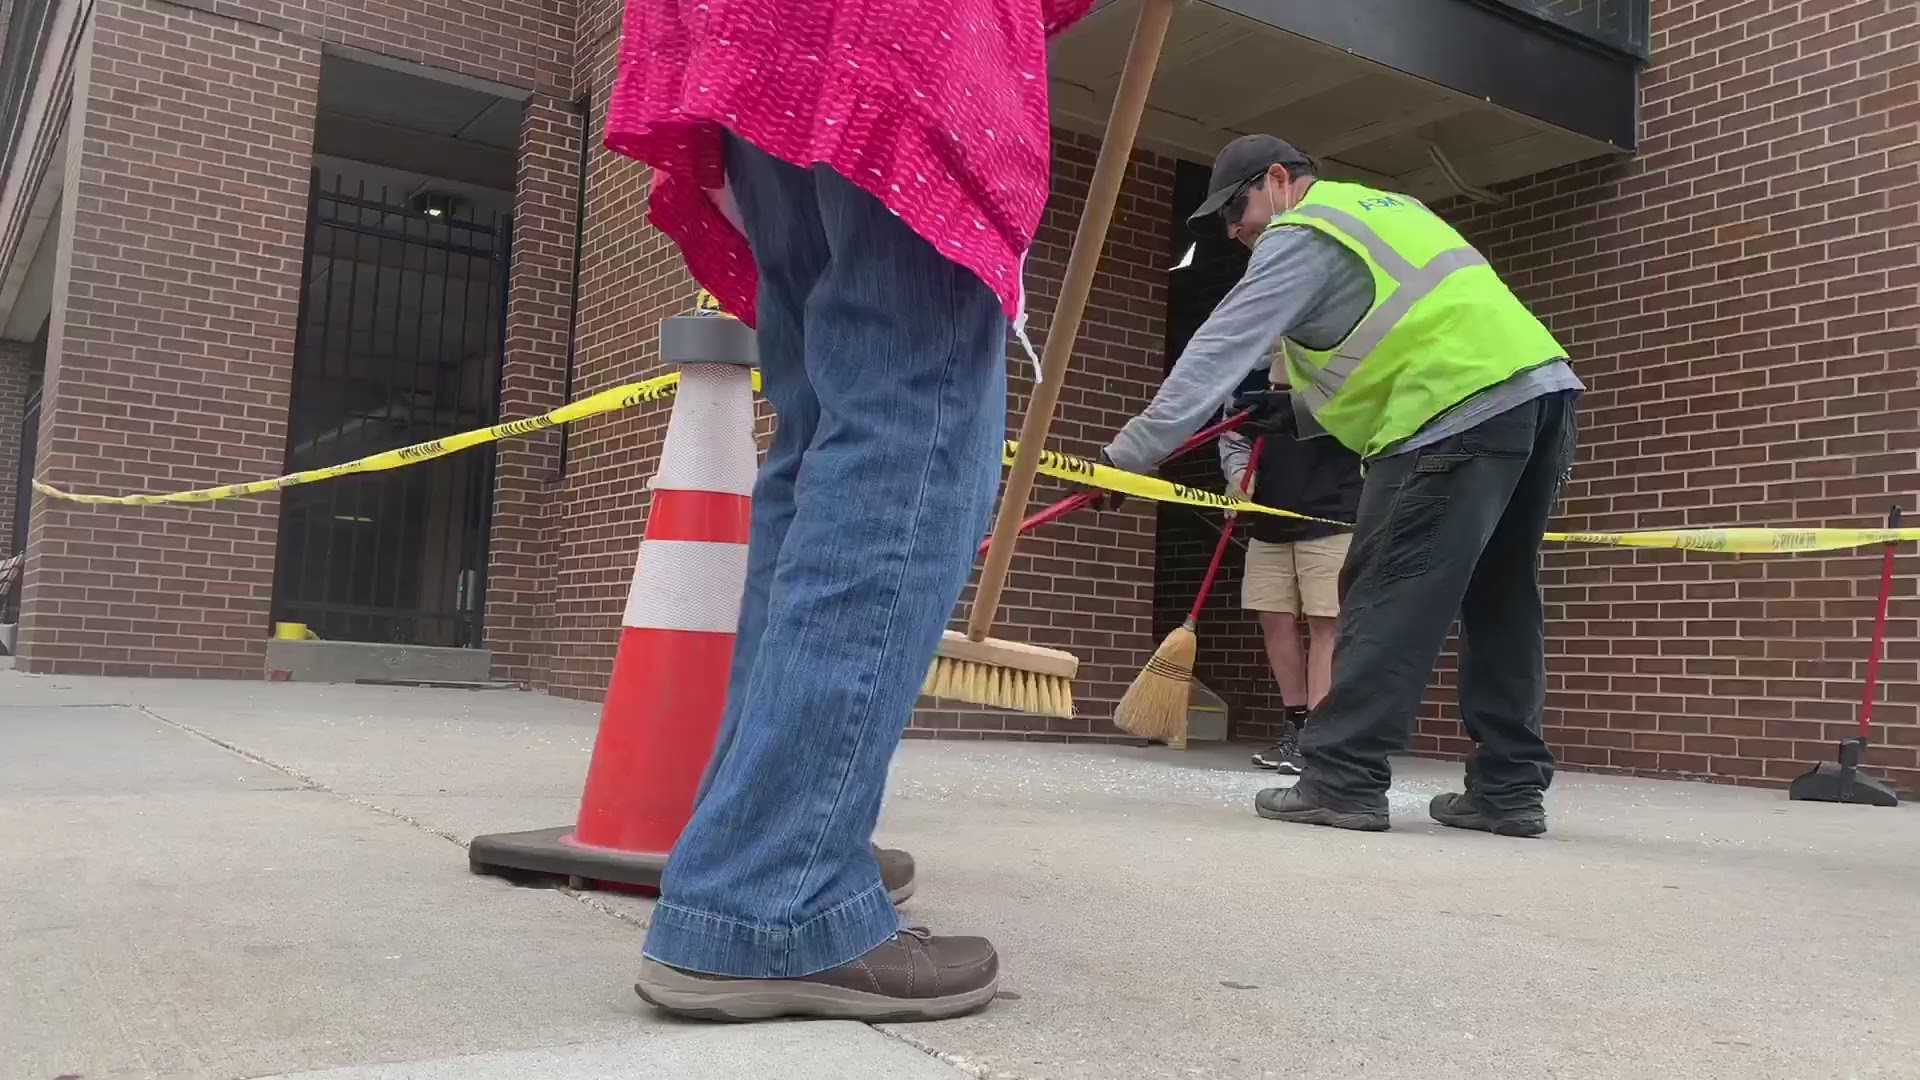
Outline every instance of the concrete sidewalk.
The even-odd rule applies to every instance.
[[[250,1077],[312,1073],[333,1078],[814,1077],[1484,1077],[1920,1077],[1920,812],[1788,803],[1781,793],[1564,774],[1552,792],[1550,837],[1525,842],[1445,830],[1425,819],[1424,802],[1453,778],[1453,767],[1408,761],[1394,793],[1395,831],[1366,835],[1267,823],[1251,815],[1251,794],[1274,779],[1246,768],[1244,750],[1187,753],[1016,745],[908,743],[897,762],[880,840],[914,851],[923,876],[907,916],[942,930],[987,932],[1005,955],[1004,999],[971,1019],[877,1030],[842,1023],[720,1027],[669,1022],[646,1009],[630,989],[649,904],[631,896],[522,889],[468,873],[461,845],[474,834],[570,822],[598,718],[594,707],[512,692],[35,678],[0,671],[0,1077]]]

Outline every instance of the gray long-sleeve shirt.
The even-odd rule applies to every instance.
[[[1346,338],[1371,307],[1374,291],[1372,276],[1363,260],[1332,238],[1305,226],[1284,226],[1266,231],[1255,246],[1246,271],[1192,338],[1145,412],[1124,425],[1107,448],[1107,456],[1117,467],[1136,472],[1149,472],[1226,403],[1243,379],[1270,357],[1275,340],[1288,336],[1315,350],[1330,348]],[[1378,457],[1416,449],[1470,428],[1483,420],[1548,392],[1584,388],[1564,358],[1521,372],[1458,403],[1414,435],[1384,450]],[[1223,444],[1223,468],[1235,477],[1235,455]]]

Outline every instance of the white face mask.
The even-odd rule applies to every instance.
[[[1263,222],[1269,222],[1276,214],[1272,204],[1273,197],[1271,189],[1274,185],[1270,177],[1269,180],[1259,188],[1249,193],[1249,206],[1257,205],[1254,200],[1262,198],[1267,199],[1267,209],[1258,219]],[[1264,225],[1246,232],[1241,237],[1242,244],[1251,250],[1264,232]]]
[[[1278,201],[1290,197],[1291,183],[1279,181],[1270,176],[1261,187],[1249,193],[1249,205],[1253,205],[1252,199],[1264,196],[1267,200],[1267,211],[1260,219],[1264,222],[1269,222],[1274,218],[1290,211],[1291,206],[1280,206]],[[1264,227],[1250,232],[1243,237],[1241,242],[1251,250],[1264,231]],[[1275,189],[1285,189],[1285,195],[1275,195]]]

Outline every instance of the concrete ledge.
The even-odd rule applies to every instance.
[[[266,663],[268,677],[277,681],[349,683],[364,679],[403,680],[480,683],[490,678],[491,650],[414,646],[376,643],[274,640],[269,641]]]

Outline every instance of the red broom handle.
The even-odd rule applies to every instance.
[[[1195,624],[1211,589],[1231,538],[1235,517],[1230,515],[1226,520],[1198,595],[1187,619],[1187,626]],[[1241,486],[1243,490],[1248,490],[1264,440],[1263,434],[1254,440],[1247,464],[1243,471]]]
[[[1101,496],[1101,492],[1088,490],[1072,494],[1024,518],[1017,531],[1022,534],[1081,509]],[[1222,420],[1196,433],[1181,444],[1168,456],[1168,460],[1198,447],[1241,424],[1250,415],[1248,410]],[[976,552],[976,559],[985,554],[991,542],[991,535],[982,540]]]
[[[1859,732],[1863,741],[1869,737],[1870,719],[1877,681],[1877,672],[1881,656],[1890,601],[1893,567],[1897,543],[1889,542],[1885,547],[1877,610],[1859,719]],[[1900,508],[1896,505],[1890,510],[1888,529],[1899,528]]]

